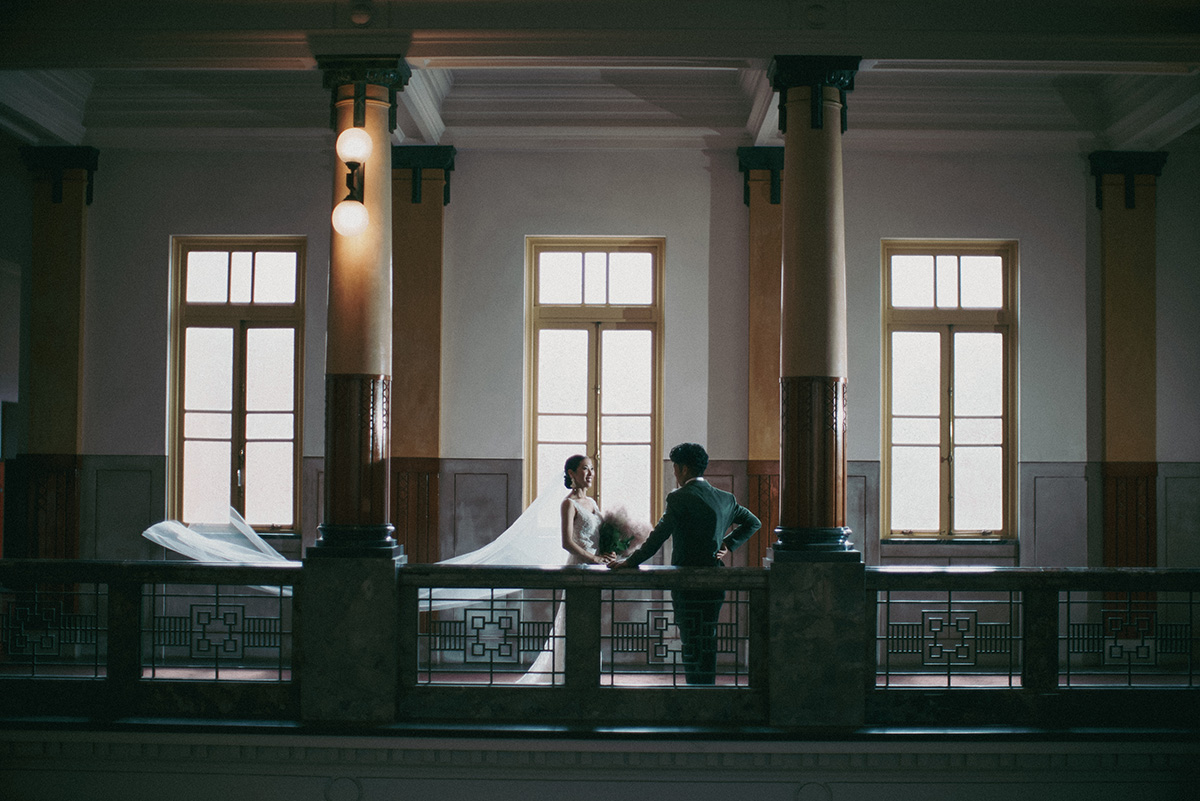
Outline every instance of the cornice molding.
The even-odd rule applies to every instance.
[[[90,74],[76,71],[25,70],[9,72],[0,71],[0,122],[7,120],[7,127],[27,144],[50,144],[45,140],[73,145],[81,143],[86,130],[83,124],[84,111],[93,83]]]

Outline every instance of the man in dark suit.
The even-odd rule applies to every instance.
[[[712,486],[703,477],[708,464],[708,455],[703,447],[695,443],[684,443],[673,447],[669,454],[678,487],[667,496],[665,513],[643,544],[627,557],[608,565],[614,569],[637,566],[655,554],[668,538],[672,539],[672,566],[719,567],[722,557],[749,539],[762,525],[755,515],[737,503],[733,495]],[[683,661],[688,684],[715,684],[717,651],[716,628],[725,595],[724,590],[672,590],[672,602],[682,645]]]

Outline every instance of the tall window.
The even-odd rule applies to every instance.
[[[883,242],[885,403],[884,408],[884,536],[926,538],[1015,537],[1014,518],[1016,347],[1015,284],[1016,244],[1011,242]]]
[[[294,237],[225,238],[178,237],[173,240],[170,391],[169,514],[186,523],[227,521],[231,505],[258,531],[295,532],[299,518],[299,485],[304,302],[305,240]]]
[[[560,478],[564,460],[576,452],[592,457],[598,469],[593,491],[604,509],[622,505],[637,519],[653,519],[661,493],[662,277],[663,239],[646,239],[530,237],[527,241],[528,324],[527,329],[529,468],[527,485],[535,492]]]

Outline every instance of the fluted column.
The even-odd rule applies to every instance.
[[[28,369],[22,379],[21,405],[27,409],[28,429],[23,452],[18,454],[7,472],[7,537],[5,557],[78,558],[79,552],[80,490],[79,473],[83,428],[82,414],[84,303],[87,207],[92,203],[94,174],[98,164],[98,151],[92,147],[51,146],[21,148],[21,154],[33,174],[31,291],[26,334],[29,338]]]
[[[440,414],[443,247],[444,235],[444,209],[450,199],[450,174],[454,168],[455,148],[448,146],[395,146],[391,153],[393,200],[393,420],[391,436],[391,509],[397,537],[411,562],[428,563],[440,559],[438,503],[440,463]]]
[[[1098,151],[1088,156],[1096,182],[1096,201],[1101,217],[1103,397],[1103,566],[1157,566],[1156,313],[1156,177],[1160,176],[1168,154],[1160,152]]]
[[[411,71],[400,57],[333,57],[317,59],[332,95],[332,123],[338,135],[350,128],[360,128],[370,135],[371,155],[362,162],[362,202],[369,218],[364,231],[350,235],[332,231],[331,243],[326,361],[325,509],[314,554],[394,556],[396,546],[388,516],[389,424],[392,360],[392,237],[391,132],[395,126],[395,92],[406,84]],[[348,193],[349,164],[336,156],[332,204],[337,205]]]
[[[747,474],[749,485],[747,505],[764,524],[747,545],[753,567],[762,564],[774,539],[779,507],[780,403],[780,340],[782,241],[782,193],[783,147],[744,147],[737,150],[739,168],[744,174],[744,201],[749,208],[749,238],[748,269],[749,300],[747,416],[748,430]]]
[[[780,95],[780,126],[784,133],[782,286],[781,309],[781,395],[780,510],[772,561],[859,559],[847,543],[850,532],[845,526],[847,353],[845,255],[841,135],[845,126],[845,92],[852,88],[858,57],[777,56],[771,64],[770,79]]]

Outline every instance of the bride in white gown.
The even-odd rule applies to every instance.
[[[595,471],[591,459],[583,455],[573,455],[564,464],[564,483],[571,490],[560,504],[562,548],[567,552],[567,565],[594,564],[605,564],[613,560],[614,555],[598,553],[599,530],[602,522],[598,503],[586,494],[594,479]],[[540,684],[561,683],[563,679],[564,661],[565,607],[558,602],[552,634],[538,657],[518,682],[524,684]]]

